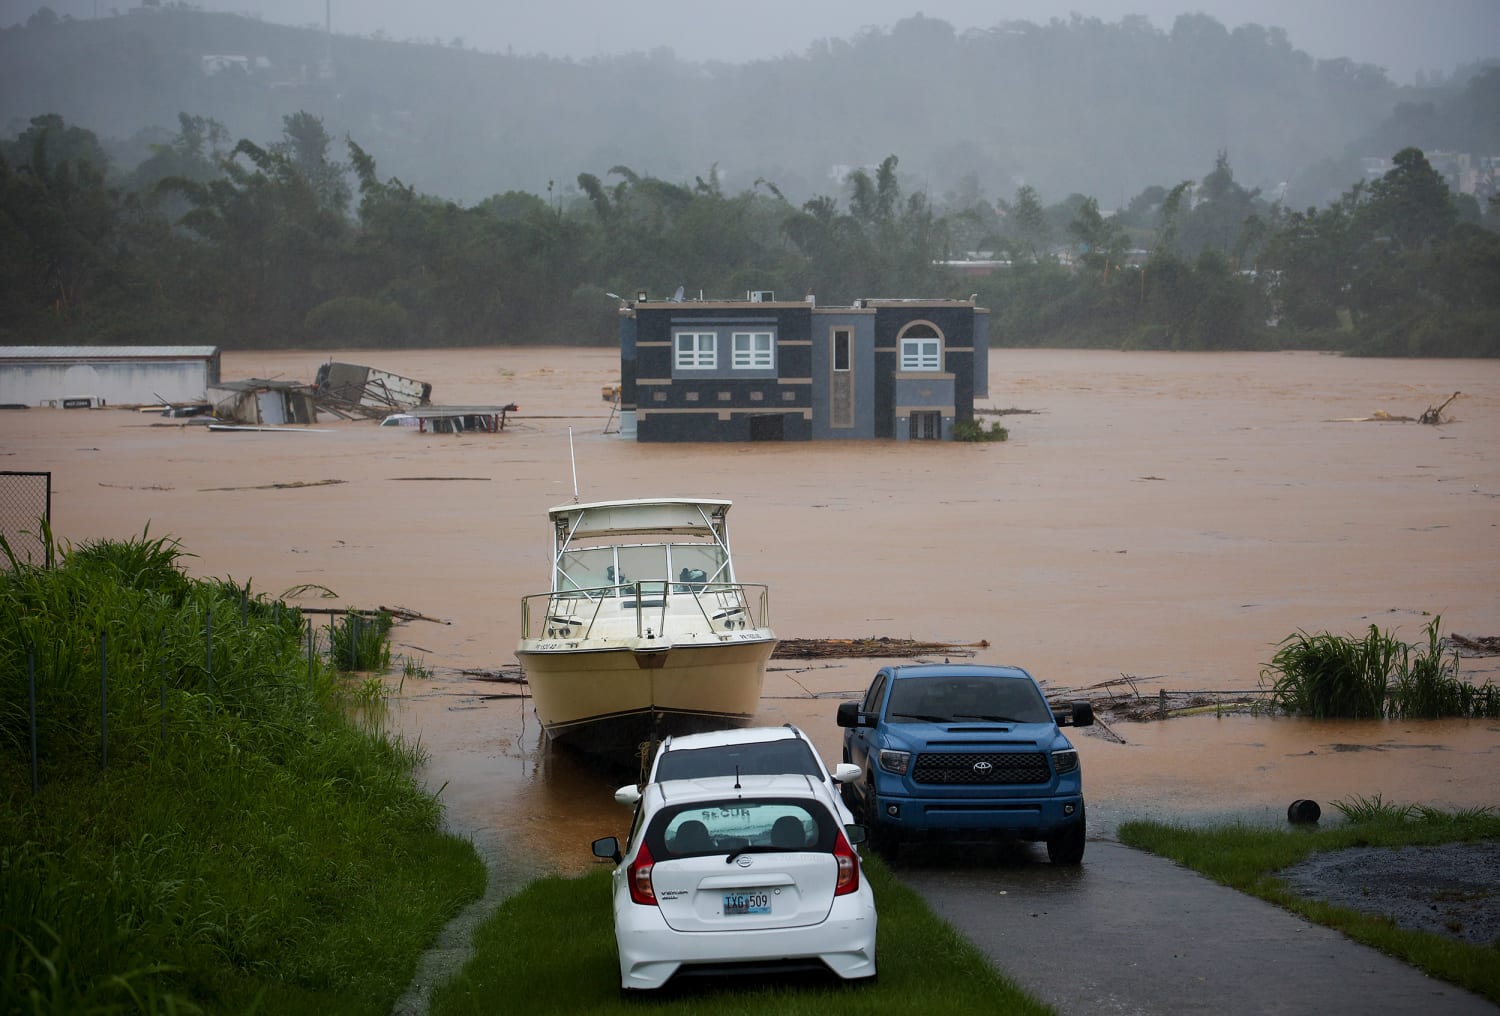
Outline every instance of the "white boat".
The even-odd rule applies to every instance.
[[[637,764],[643,748],[668,735],[746,725],[753,720],[776,637],[770,625],[767,587],[740,583],[735,577],[726,521],[731,501],[674,497],[562,505],[548,511],[554,532],[551,591],[522,597],[522,635],[516,650],[539,718],[550,739],[627,764]]]

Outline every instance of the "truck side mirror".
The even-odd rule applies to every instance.
[[[1091,701],[1073,701],[1072,706],[1072,726],[1077,727],[1084,727],[1094,725],[1095,719]]]
[[[869,719],[860,712],[861,702],[844,702],[838,706],[836,716],[837,725],[841,727],[850,728],[874,725]]]

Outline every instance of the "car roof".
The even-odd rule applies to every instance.
[[[971,664],[927,664],[905,665],[890,668],[893,678],[898,679],[937,677],[950,677],[979,676],[1016,679],[1031,679],[1031,675],[1022,668],[1014,666]]]
[[[828,800],[826,791],[821,782],[803,774],[762,776],[730,776],[672,780],[650,784],[643,790],[643,799],[651,799],[655,805],[689,804],[700,801],[721,800],[727,797],[798,797],[818,800],[826,805]]]
[[[659,750],[688,749],[794,739],[806,739],[800,730],[791,724],[779,726],[743,727],[681,735],[673,735],[664,740]]]

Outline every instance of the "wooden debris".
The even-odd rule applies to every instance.
[[[1430,407],[1424,412],[1420,418],[1420,423],[1436,425],[1442,422],[1441,417],[1442,411],[1459,396],[1462,392],[1455,391],[1446,401],[1436,408]]]
[[[459,671],[464,676],[486,681],[515,684],[523,684],[527,683],[523,674],[518,666],[514,666],[492,671],[479,669],[463,669]]]
[[[326,479],[314,481],[290,481],[252,486],[210,488],[200,488],[200,492],[217,492],[255,490],[286,489],[297,489],[301,488],[343,484],[349,482],[341,479]]]
[[[1454,651],[1461,655],[1472,656],[1485,656],[1500,655],[1500,636],[1488,636],[1470,637],[1454,634],[1450,634],[1444,639]]]
[[[772,659],[854,658],[911,657],[932,654],[974,656],[977,650],[990,647],[987,640],[968,643],[936,642],[882,636],[854,639],[820,638],[781,639],[772,655]]]
[[[388,614],[395,619],[407,621],[414,620],[428,621],[449,626],[451,621],[429,616],[408,608],[396,606],[389,606],[381,605],[377,610]]]

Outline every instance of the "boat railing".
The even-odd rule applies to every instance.
[[[691,618],[695,626],[699,618],[714,632],[732,632],[769,626],[769,593],[766,585],[737,583],[688,583],[660,580],[643,580],[621,585],[592,587],[529,595],[522,598],[522,638],[549,638],[588,639],[603,621],[617,622],[633,615],[636,637],[664,637],[681,631]]]

